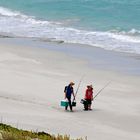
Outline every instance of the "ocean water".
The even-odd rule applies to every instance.
[[[140,0],[0,0],[0,35],[7,34],[19,37],[33,37],[46,39],[48,38],[58,40],[62,40],[66,42],[73,43],[87,44],[88,45],[104,48],[104,49],[130,53],[140,54]]]

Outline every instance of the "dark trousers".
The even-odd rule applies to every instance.
[[[88,102],[86,100],[84,103],[84,109],[87,110],[88,110]]]
[[[71,98],[68,98],[67,96],[68,101],[68,105],[69,105],[71,111],[72,111],[72,107]],[[67,110],[68,106],[65,106],[65,110]]]
[[[90,99],[86,99],[86,101],[84,103],[84,109],[87,110],[88,110],[89,106],[90,104],[91,106],[92,100]]]

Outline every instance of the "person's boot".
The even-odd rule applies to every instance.
[[[84,110],[87,111],[88,109],[88,105],[86,104],[84,104]]]
[[[65,106],[65,110],[67,110],[68,106]]]

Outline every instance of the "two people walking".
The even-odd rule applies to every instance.
[[[73,102],[75,99],[74,91],[73,86],[76,84],[74,82],[70,82],[68,86],[65,86],[64,92],[65,94],[65,99],[69,100],[68,101],[68,106],[65,106],[65,110],[69,109],[68,108],[69,105],[70,111],[73,111],[73,107],[71,99],[71,96],[73,96]],[[85,100],[84,106],[84,110],[92,110],[91,107],[92,102],[93,98],[93,89],[92,85],[87,85],[87,90],[86,88],[84,100]]]

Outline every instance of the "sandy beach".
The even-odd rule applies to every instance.
[[[15,126],[19,128],[37,131],[44,131],[53,134],[67,134],[74,138],[87,137],[88,140],[139,140],[140,136],[140,86],[139,88],[140,80],[140,55],[134,56],[135,55],[110,51],[106,51],[100,48],[96,48],[83,45],[72,44],[68,44],[57,42],[44,42],[34,39],[1,38],[0,41],[0,112],[1,122]],[[74,109],[74,112],[65,111],[63,107],[60,106],[60,102],[64,97],[63,89],[71,81],[75,82],[74,90],[76,91],[80,80],[83,75],[84,75],[76,97],[77,105]],[[91,111],[83,111],[83,105],[79,102],[84,96],[86,87],[88,84],[92,84],[94,88],[94,95],[109,82],[111,82],[93,102],[92,106],[93,110]]]

